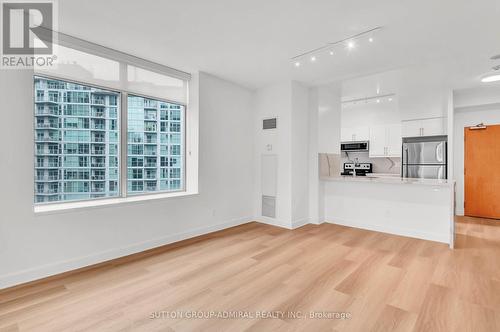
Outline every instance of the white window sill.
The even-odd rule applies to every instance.
[[[154,200],[188,196],[197,195],[199,192],[189,192],[184,191],[180,192],[163,193],[153,194],[149,194],[125,197],[100,199],[75,202],[58,203],[43,205],[34,205],[34,214],[49,214],[69,212],[75,210],[96,208],[103,207],[108,207],[126,204],[146,202]]]

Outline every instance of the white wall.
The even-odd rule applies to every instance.
[[[286,81],[259,89],[255,93],[255,139],[256,143],[255,154],[255,165],[257,181],[254,194],[254,207],[255,219],[262,222],[288,228],[294,228],[310,222],[309,207],[309,120],[309,88],[301,83],[293,81]],[[261,160],[264,155],[276,155],[278,160],[277,165],[276,219],[262,216],[261,205],[261,198],[263,194],[261,179]],[[277,117],[277,130],[262,130],[262,120],[270,117]]]
[[[256,220],[267,223],[290,228],[292,219],[291,204],[291,115],[292,92],[290,80],[259,89],[255,93],[253,126],[254,130],[253,137],[255,141],[254,164],[256,181],[254,195],[254,215]],[[261,215],[261,197],[262,193],[261,184],[261,160],[263,154],[273,154],[277,156],[277,173],[276,214],[276,218],[266,218]],[[271,117],[277,117],[277,129],[262,131],[262,119]]]
[[[453,150],[454,170],[454,178],[456,182],[456,215],[464,215],[464,128],[475,125],[482,122],[487,125],[491,125],[500,124],[500,88],[496,88],[482,88],[455,91],[454,96],[455,107],[454,122],[454,146]]]
[[[358,127],[368,127],[380,125],[398,124],[401,123],[401,115],[399,111],[397,98],[390,102],[385,100],[380,103],[375,103],[352,105],[342,107],[341,116],[341,128]]]
[[[185,238],[249,221],[252,216],[253,163],[252,92],[236,85],[206,74],[200,74],[199,81],[200,126],[199,163],[199,195],[88,209],[47,215],[35,215],[33,211],[33,138],[32,71],[3,70],[0,76],[0,95],[2,116],[4,120],[0,124],[0,137],[2,156],[0,171],[4,175],[0,192],[1,211],[0,222],[0,288],[24,282],[140,251]]]
[[[292,210],[292,227],[296,227],[309,222],[309,179],[308,175],[309,167],[308,155],[309,143],[309,88],[297,82],[292,82],[291,127],[291,186],[292,200],[291,204]]]
[[[325,157],[325,153],[334,153],[338,157],[340,153],[341,90],[339,83],[334,83],[313,87],[309,89],[309,143],[308,151],[309,171],[309,214],[310,222],[317,224],[324,222],[324,183],[319,180],[320,174],[320,154]]]

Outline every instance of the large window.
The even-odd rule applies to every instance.
[[[130,94],[125,91],[111,91],[57,79],[34,76],[35,98],[35,203],[41,203],[84,200],[142,194],[146,193],[176,191],[184,189],[184,129],[185,107],[179,104]],[[120,141],[120,116],[126,120],[126,141]],[[124,97],[126,101],[127,109],[121,109],[120,101]],[[127,169],[120,172],[121,164],[118,160],[124,160]],[[121,188],[120,183],[126,184],[126,188]]]
[[[35,203],[81,200],[109,197],[115,197],[119,195],[119,189],[117,181],[110,175],[119,173],[118,166],[116,162],[118,155],[116,144],[110,144],[109,138],[118,134],[119,128],[110,124],[118,121],[119,105],[115,102],[119,99],[120,93],[108,90],[99,89],[82,84],[75,84],[64,81],[35,76],[34,81],[36,94],[35,103],[35,162]],[[98,99],[102,102],[96,105],[94,99]],[[101,116],[96,116],[96,112],[102,112]]]
[[[184,106],[155,99],[129,95],[127,100],[128,108],[127,114],[128,130],[127,135],[128,139],[127,146],[128,155],[127,160],[128,177],[127,182],[127,190],[129,194],[134,194],[148,192],[181,190],[183,186],[183,158],[182,154]],[[164,163],[163,160],[171,160],[171,163]]]

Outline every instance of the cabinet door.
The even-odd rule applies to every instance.
[[[370,134],[369,135],[369,157],[384,157],[386,153],[386,143],[387,139],[386,128],[385,126],[374,126],[369,129]]]
[[[345,128],[341,128],[341,141],[344,142],[349,141],[353,141],[354,139],[355,134],[354,133],[354,128],[344,127]]]
[[[408,121],[402,121],[402,136],[405,137],[412,137],[421,136],[422,134],[421,130],[422,126],[422,120],[412,120]]]
[[[401,157],[402,149],[402,133],[401,135],[402,130],[401,125],[391,125],[387,127],[387,145],[386,143],[387,148],[386,152],[388,157]]]
[[[354,129],[354,140],[357,141],[365,141],[369,140],[370,132],[370,131],[369,127],[357,127],[355,128]]]
[[[430,119],[425,119],[421,121],[422,123],[423,136],[427,136],[442,135],[446,134],[444,122],[444,118],[434,118]]]

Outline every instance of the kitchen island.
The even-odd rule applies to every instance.
[[[452,247],[453,243],[454,223],[453,219],[454,211],[454,182],[447,180],[425,179],[413,179],[390,176],[372,176],[366,177],[356,177],[350,176],[328,177],[321,178],[324,189],[324,202],[325,220],[332,223],[405,236],[447,243]]]

